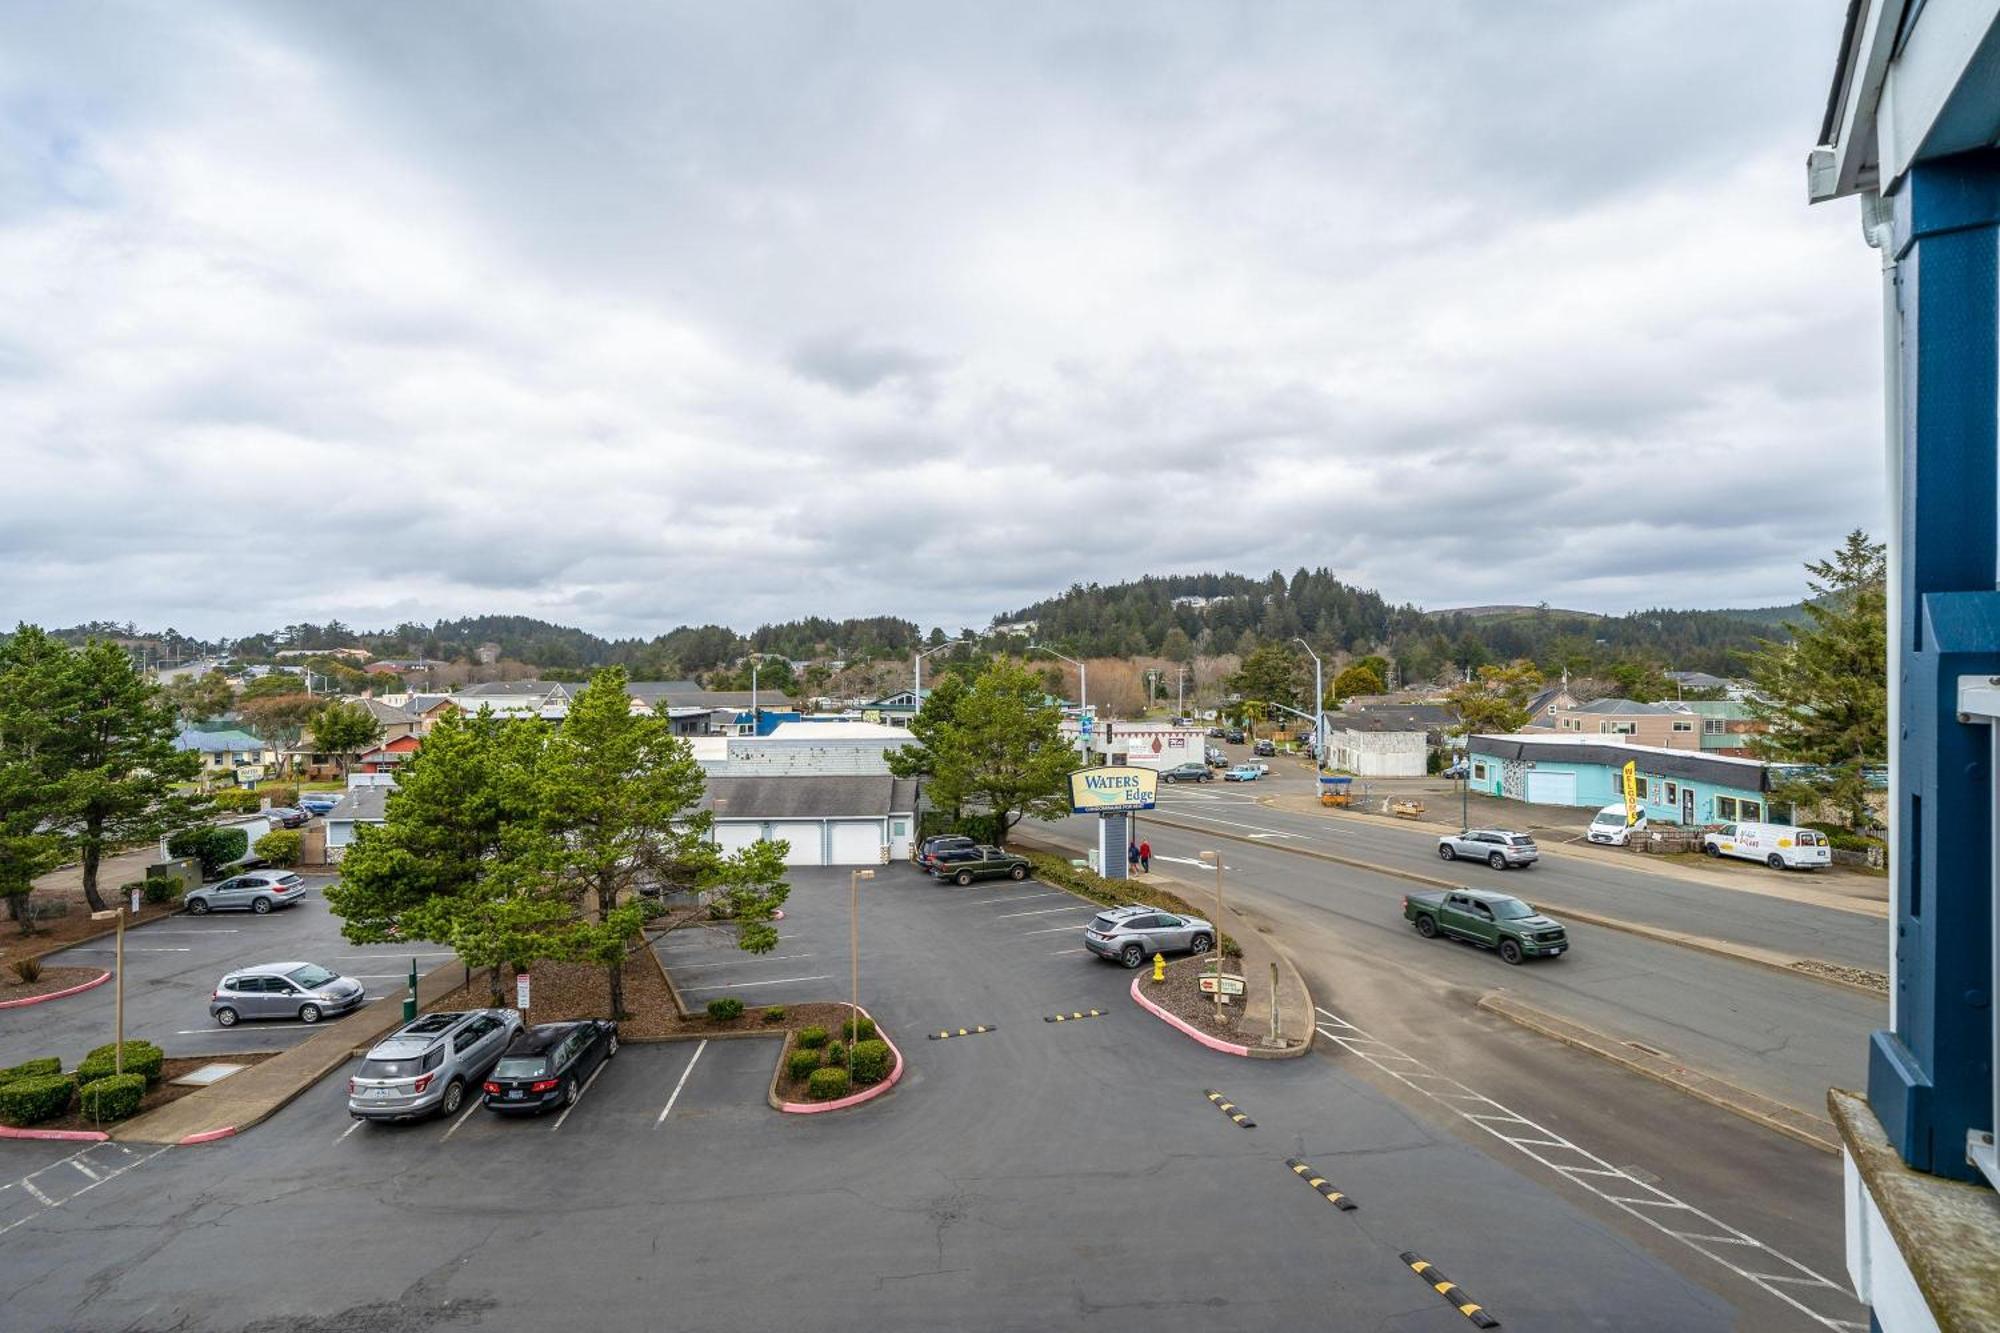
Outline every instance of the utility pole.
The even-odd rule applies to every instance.
[[[1314,708],[1313,712],[1315,765],[1324,768],[1325,725],[1324,721],[1325,699],[1323,680],[1323,667],[1320,659],[1303,637],[1295,639],[1307,652],[1314,662],[1315,674]]]
[[[859,1035],[858,980],[858,884],[861,879],[874,879],[874,871],[870,869],[856,869],[850,873],[850,950],[851,984],[850,998],[851,1018],[850,1038],[846,1047],[849,1053],[849,1068],[852,1069],[852,1049]]]

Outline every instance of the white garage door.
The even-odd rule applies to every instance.
[[[771,835],[772,841],[785,840],[790,844],[786,859],[788,865],[816,866],[822,864],[822,824],[815,822],[772,823]]]
[[[1561,805],[1576,805],[1577,782],[1575,773],[1530,771],[1527,775],[1527,800],[1531,803]]]
[[[882,860],[883,828],[881,821],[843,821],[832,824],[831,853],[831,864],[846,866],[878,865]]]
[[[725,853],[732,852],[754,844],[761,840],[762,826],[758,821],[716,823],[714,827],[716,844]]]

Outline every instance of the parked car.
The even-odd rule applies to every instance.
[[[313,793],[301,797],[298,806],[312,816],[323,816],[330,812],[339,802],[341,798],[339,793]]]
[[[1227,769],[1223,775],[1223,781],[1228,782],[1248,782],[1258,780],[1262,775],[1263,770],[1258,766],[1246,764],[1240,764]]]
[[[930,870],[940,880],[948,879],[962,887],[980,878],[1007,877],[1017,881],[1026,879],[1033,869],[1028,859],[991,846],[979,846],[968,852],[958,849],[944,852]]]
[[[1213,779],[1206,762],[1187,762],[1169,768],[1160,772],[1160,779],[1167,783],[1190,782],[1207,782]]]
[[[1412,922],[1418,934],[1428,939],[1441,935],[1496,949],[1505,963],[1518,964],[1529,956],[1552,957],[1567,951],[1566,931],[1559,922],[1540,914],[1517,898],[1490,892],[1466,889],[1448,892],[1420,892],[1404,895],[1404,917]]]
[[[1831,864],[1831,842],[1825,835],[1815,830],[1786,825],[1745,822],[1725,825],[1703,837],[1703,853],[1715,858],[1729,856],[1762,861],[1772,869],[1819,869]]]
[[[1253,746],[1253,753],[1260,757],[1274,757],[1276,753],[1275,743],[1268,739],[1258,739]]]
[[[1239,728],[1230,728],[1224,734],[1224,739],[1231,744],[1243,744],[1246,734]]]
[[[1465,762],[1461,761],[1444,768],[1439,775],[1446,780],[1457,781],[1467,780],[1469,776],[1469,768]]]
[[[273,828],[293,829],[303,827],[309,820],[310,816],[305,810],[293,807],[278,807],[274,806],[260,813],[269,820]]]
[[[477,1087],[521,1029],[521,1015],[511,1008],[440,1012],[422,1016],[383,1039],[369,1051],[357,1073],[350,1078],[348,1110],[355,1118],[379,1121],[420,1118],[434,1113],[448,1115],[457,1112],[468,1089]]]
[[[1229,767],[1229,760],[1223,751],[1214,747],[1205,747],[1205,762],[1208,767],[1215,768]]]
[[[1084,944],[1095,956],[1120,962],[1128,968],[1137,968],[1156,953],[1181,952],[1202,953],[1213,947],[1216,932],[1210,922],[1197,917],[1179,915],[1144,906],[1130,905],[1107,910],[1095,917],[1084,930]]]
[[[1438,855],[1445,861],[1467,859],[1484,861],[1494,869],[1524,868],[1539,860],[1538,849],[1531,836],[1524,833],[1485,829],[1445,835],[1439,838]]]
[[[211,911],[247,910],[260,915],[297,902],[305,896],[306,887],[301,875],[286,870],[256,870],[237,874],[227,879],[188,892],[184,899],[186,910],[194,915],[203,915]]]
[[[581,1094],[582,1087],[594,1071],[617,1053],[620,1044],[617,1024],[601,1019],[538,1025],[515,1036],[481,1085],[485,1108],[500,1113],[537,1113],[554,1107],[573,1105]]]
[[[977,845],[975,839],[962,835],[938,835],[924,840],[920,845],[915,856],[916,863],[927,871],[933,868],[936,856],[941,852],[950,850],[967,851],[976,849]]]
[[[1609,845],[1625,845],[1634,835],[1644,832],[1647,826],[1647,818],[1643,812],[1639,813],[1635,822],[1627,826],[1627,807],[1622,802],[1603,807],[1594,815],[1585,832],[1588,842]]]
[[[282,1019],[311,1024],[352,1011],[366,1001],[365,988],[360,982],[309,962],[292,961],[255,965],[228,973],[211,993],[210,1016],[225,1029],[243,1020]]]
[[[1225,729],[1218,726],[1207,728],[1206,737],[1214,739],[1221,739],[1225,737],[1226,733]]]

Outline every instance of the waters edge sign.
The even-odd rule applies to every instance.
[[[1072,813],[1111,813],[1155,808],[1158,775],[1154,769],[1122,766],[1102,766],[1077,770],[1070,774]]]

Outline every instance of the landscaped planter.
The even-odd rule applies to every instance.
[[[775,1109],[788,1114],[812,1114],[854,1107],[880,1096],[900,1081],[906,1064],[900,1050],[884,1030],[876,1024],[873,1039],[863,1038],[849,1054],[847,1061],[836,1063],[823,1058],[809,1073],[803,1066],[814,1062],[803,1058],[795,1070],[793,1054],[827,1050],[836,1044],[844,1044],[845,1031],[837,1025],[827,1028],[826,1045],[815,1047],[804,1044],[800,1036],[810,1030],[810,1025],[789,1031],[770,1084],[769,1101]],[[833,1072],[869,1073],[869,1056],[877,1057],[880,1076],[858,1086],[851,1079],[828,1096],[825,1087],[815,1096],[815,1076],[825,1083]],[[846,1006],[839,1006],[837,1024],[846,1022],[852,1011]],[[874,1020],[865,1008],[860,1009],[864,1033]]]

